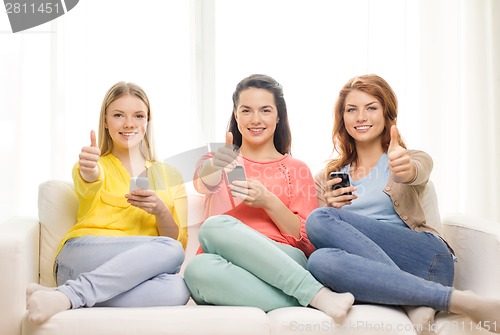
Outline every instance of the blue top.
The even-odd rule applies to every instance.
[[[390,175],[388,163],[388,155],[384,153],[368,175],[357,181],[351,181],[351,185],[356,186],[357,190],[353,193],[359,198],[353,200],[351,205],[346,205],[341,208],[355,212],[378,220],[395,224],[408,228],[395,211],[392,201],[389,195],[384,192],[386,186]],[[347,165],[340,171],[349,173],[351,165]]]

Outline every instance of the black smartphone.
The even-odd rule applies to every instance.
[[[245,171],[243,166],[241,165],[237,165],[233,170],[227,173],[228,181],[229,184],[232,184],[234,180],[235,181],[245,181],[246,179]],[[230,191],[232,192],[240,193],[242,193],[235,190]],[[233,196],[235,195],[233,194],[232,194]]]
[[[330,180],[336,178],[341,178],[342,180],[341,182],[332,186],[332,190],[336,190],[334,189],[349,187],[350,185],[350,181],[349,176],[347,173],[343,172],[338,172],[332,171],[331,173],[330,171],[329,178]],[[351,195],[353,193],[351,192],[347,192],[343,194]]]
[[[241,165],[237,165],[233,170],[227,173],[228,181],[229,184],[233,184],[231,183],[236,180],[245,181],[246,179],[245,171],[243,166]]]

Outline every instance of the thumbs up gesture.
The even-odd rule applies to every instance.
[[[412,181],[414,179],[416,172],[415,167],[410,156],[409,157],[408,151],[399,144],[399,133],[396,125],[393,125],[390,130],[391,140],[388,149],[389,170],[394,181],[398,183],[404,183]]]
[[[100,149],[97,147],[96,138],[96,133],[92,130],[90,134],[90,146],[83,147],[79,156],[79,162],[80,174],[85,181],[89,182],[93,182],[97,180],[99,173],[98,163],[101,153]]]
[[[225,145],[217,150],[213,158],[206,160],[203,164],[199,174],[205,184],[213,186],[217,185],[220,181],[222,176],[222,171],[229,172],[233,170],[237,164],[236,158],[237,160],[238,155],[233,149],[233,134],[227,131],[225,139]]]
[[[228,172],[232,171],[237,164],[236,160],[238,155],[233,149],[233,134],[227,131],[225,139],[225,146],[218,149],[213,159],[213,164],[216,169],[224,170]]]

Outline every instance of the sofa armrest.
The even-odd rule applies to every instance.
[[[28,283],[33,282],[38,282],[39,252],[39,242],[40,226],[38,220],[34,218],[13,217],[9,219],[0,225],[0,267],[2,275],[0,277],[0,334],[9,335],[17,335],[21,334],[21,321],[26,308],[25,303],[25,290]]]
[[[466,290],[471,290],[480,295],[500,298],[500,262],[500,223],[496,222],[478,219],[461,214],[447,215],[443,219],[443,224],[444,236],[454,250],[458,259],[455,268],[455,278],[454,285],[457,289]]]

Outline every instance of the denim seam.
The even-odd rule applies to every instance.
[[[377,244],[378,250],[376,250],[377,253],[384,258],[387,258],[391,260],[393,266],[397,266],[383,250]],[[351,226],[353,228],[354,232],[353,232],[356,237],[364,239],[369,239],[368,237],[355,228]],[[329,221],[330,220],[337,221],[337,217],[336,216],[331,214],[329,210],[329,213],[327,213]],[[339,214],[338,219],[339,220],[348,225],[348,223],[342,220],[342,219]],[[371,247],[367,241],[363,241],[364,244]],[[375,241],[371,243],[375,244]],[[350,230],[349,233],[351,233]]]

